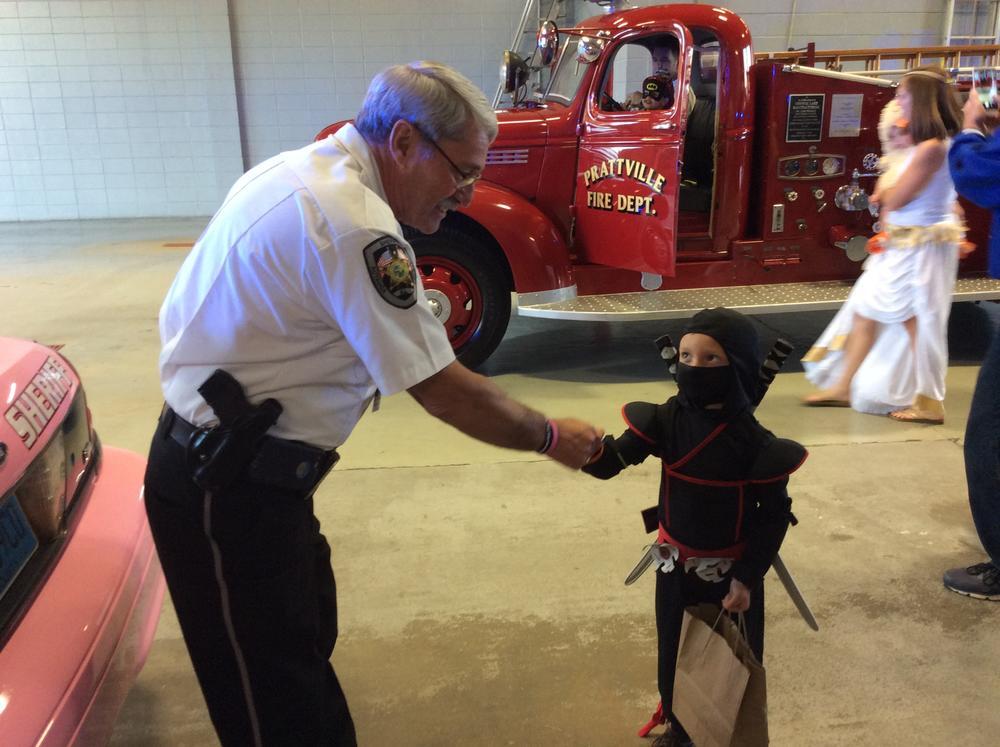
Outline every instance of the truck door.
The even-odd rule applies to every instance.
[[[580,260],[659,275],[674,276],[675,270],[680,163],[682,156],[684,125],[689,104],[687,92],[688,52],[691,46],[691,33],[680,23],[666,31],[629,37],[605,54],[582,114],[574,202],[575,221],[574,248]],[[643,88],[662,88],[662,80],[676,75],[669,101],[641,98]],[[669,58],[672,51],[674,70],[670,70]]]

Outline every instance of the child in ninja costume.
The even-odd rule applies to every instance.
[[[648,531],[658,530],[657,540],[650,550],[656,567],[655,609],[658,638],[658,686],[662,703],[642,736],[656,723],[668,722],[667,731],[653,743],[658,747],[690,744],[688,735],[672,711],[674,678],[684,607],[704,602],[715,603],[731,614],[744,613],[749,646],[762,661],[764,634],[764,577],[778,551],[792,517],[787,489],[788,475],[799,467],[808,454],[799,443],[775,437],[754,418],[753,411],[774,375],[762,375],[756,330],[746,317],[725,307],[698,312],[687,327],[675,354],[666,337],[657,341],[663,357],[675,362],[678,393],[662,404],[630,402],[622,410],[629,429],[617,438],[605,436],[603,450],[583,471],[605,480],[653,455],[663,462],[658,506],[643,512]]]

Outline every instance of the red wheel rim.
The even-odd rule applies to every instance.
[[[447,301],[448,306],[447,317],[441,319],[453,348],[459,349],[470,341],[480,327],[483,316],[483,304],[481,291],[473,275],[464,267],[451,260],[437,256],[421,256],[417,262],[424,288],[433,302],[438,293]]]

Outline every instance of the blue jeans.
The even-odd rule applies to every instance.
[[[966,431],[964,453],[970,505],[973,518],[981,543],[995,566],[1000,567],[1000,328],[998,328],[982,365],[973,397]]]

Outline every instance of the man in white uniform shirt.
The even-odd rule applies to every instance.
[[[146,503],[151,526],[181,628],[218,735],[224,745],[351,745],[357,742],[346,700],[329,661],[337,636],[336,593],[329,548],[314,516],[311,495],[364,411],[377,396],[407,391],[430,413],[471,436],[502,447],[538,451],[576,470],[599,448],[602,431],[575,419],[549,419],[512,399],[490,381],[457,363],[443,328],[430,311],[400,223],[433,234],[448,211],[469,203],[497,130],[496,117],[481,91],[457,72],[433,62],[394,66],[374,78],[356,121],[329,138],[263,162],[238,180],[178,273],[160,312],[160,372],[166,405],[152,443],[146,477]]]

